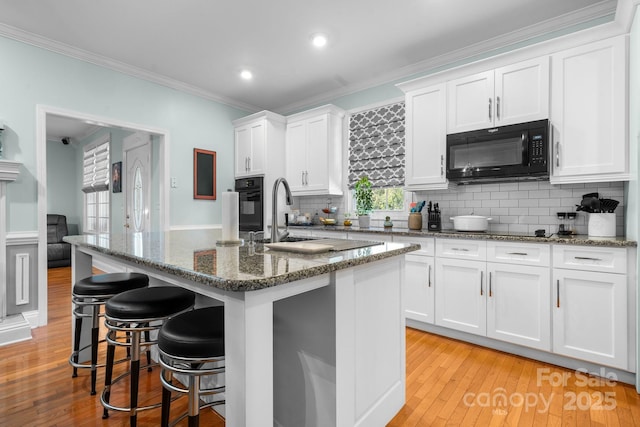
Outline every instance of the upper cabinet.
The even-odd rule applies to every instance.
[[[448,99],[447,132],[452,133],[474,130],[544,119],[549,117],[549,57],[543,57],[514,64],[450,81],[447,85]]]
[[[286,138],[286,175],[292,194],[297,196],[310,195],[342,195],[342,120],[344,116],[344,111],[332,105],[328,105],[287,117]]]
[[[439,189],[447,188],[448,184],[445,174],[446,140],[446,84],[442,83],[422,89],[407,92],[405,96],[406,115],[405,120],[405,183],[406,189],[412,191],[416,190]]]
[[[551,184],[582,182],[629,180],[627,128],[627,36],[619,36],[560,52],[552,55],[552,88],[551,115],[553,148]]]
[[[274,113],[263,111],[234,121],[235,131],[235,178],[250,176],[265,175],[268,169],[278,166],[269,161],[275,156],[283,156],[283,147],[285,118]]]

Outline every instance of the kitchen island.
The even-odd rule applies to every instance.
[[[226,403],[224,410],[228,426],[297,425],[384,425],[400,410],[405,400],[405,324],[402,308],[402,290],[404,279],[404,254],[419,249],[419,245],[404,243],[380,243],[352,250],[306,255],[270,250],[261,244],[217,245],[221,230],[192,230],[160,233],[119,234],[65,237],[72,246],[72,281],[89,276],[95,258],[119,271],[139,271],[149,275],[151,286],[170,284],[192,290],[199,295],[197,306],[221,304],[225,305]]]

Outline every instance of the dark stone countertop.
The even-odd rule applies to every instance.
[[[382,243],[357,249],[308,255],[303,254],[270,250],[262,244],[221,245],[217,243],[221,236],[221,229],[200,229],[192,230],[130,234],[111,234],[68,236],[63,240],[80,247],[91,249],[101,253],[149,267],[168,274],[173,275],[228,291],[248,291],[262,289],[392,257],[420,249],[419,245],[402,243]]]
[[[492,240],[504,241],[579,245],[613,247],[637,247],[637,242],[632,240],[628,240],[624,237],[600,238],[583,235],[577,235],[566,237],[558,236],[554,234],[548,237],[536,237],[531,234],[519,233],[491,232],[460,232],[453,230],[444,230],[440,232],[435,232],[424,230],[410,230],[406,228],[399,228],[393,227],[389,229],[378,227],[373,227],[366,229],[361,229],[355,225],[347,227],[338,225],[334,226],[326,226],[319,225],[315,226],[290,226],[289,229],[294,234],[296,229],[331,231],[346,233],[368,233],[392,236],[427,237]]]

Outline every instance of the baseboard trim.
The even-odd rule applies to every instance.
[[[32,311],[28,311],[22,312],[22,314],[24,318],[30,325],[31,329],[37,328],[39,326],[38,321],[39,323],[39,313],[36,309]]]
[[[22,314],[10,316],[4,319],[4,321],[0,323],[0,347],[14,343],[28,340],[32,338],[31,333],[31,325]]]

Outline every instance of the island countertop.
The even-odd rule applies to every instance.
[[[221,229],[199,229],[162,232],[155,232],[67,236],[63,239],[71,244],[138,264],[153,268],[173,275],[228,291],[249,291],[262,289],[364,264],[414,251],[421,248],[416,244],[382,242],[371,246],[349,250],[309,255],[271,250],[261,244],[221,245],[217,243],[221,236]]]

